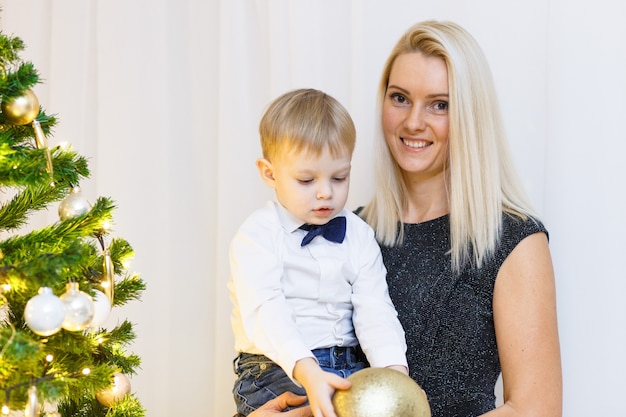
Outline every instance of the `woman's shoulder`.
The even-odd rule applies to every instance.
[[[537,217],[531,216],[526,216],[510,213],[503,213],[502,220],[502,230],[500,242],[500,246],[507,252],[511,250],[525,238],[536,233],[544,233],[548,238],[548,231],[544,224]]]
[[[547,229],[541,220],[536,217],[528,215],[524,216],[517,214],[504,212],[502,217],[503,231],[505,233],[528,235],[539,232],[548,233]]]

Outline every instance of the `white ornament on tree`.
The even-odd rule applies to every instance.
[[[24,314],[25,320],[29,328],[35,333],[41,336],[49,336],[59,331],[62,327],[66,315],[65,304],[53,293],[51,288],[47,287],[41,287],[38,292],[38,295],[31,298],[26,304]]]
[[[78,331],[83,330],[88,327],[92,320],[95,312],[94,303],[91,297],[86,293],[79,290],[78,283],[74,282],[67,283],[67,290],[60,298],[65,305],[66,314],[62,326],[65,329],[71,331]]]
[[[65,220],[82,215],[86,214],[90,210],[90,206],[86,199],[81,195],[80,187],[73,187],[70,192],[70,194],[63,199],[60,204],[58,209],[58,213],[61,220]]]
[[[91,322],[90,321],[89,327],[93,328],[101,326],[105,322],[109,315],[111,310],[111,304],[108,297],[101,291],[97,290],[93,290],[95,294],[93,299],[94,305],[94,315]]]

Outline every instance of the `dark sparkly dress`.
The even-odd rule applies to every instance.
[[[492,258],[487,260],[480,270],[470,267],[464,268],[459,275],[452,275],[450,263],[449,217],[447,215],[427,222],[405,225],[405,240],[401,246],[381,248],[388,275],[389,291],[405,330],[407,342],[407,356],[411,377],[421,385],[428,395],[433,417],[471,417],[480,415],[495,408],[494,386],[500,373],[500,368],[493,321],[492,301],[495,280],[501,264],[522,239],[536,232],[548,233],[542,224],[531,219],[524,221],[507,215],[503,215],[503,230],[500,244]]]

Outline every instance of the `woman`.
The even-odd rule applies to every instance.
[[[361,214],[375,230],[382,247],[391,295],[406,332],[410,374],[427,392],[434,416],[561,416],[562,388],[554,280],[546,230],[534,216],[519,186],[510,161],[490,71],[480,47],[464,29],[453,23],[428,21],[418,24],[408,30],[397,43],[386,63],[379,90],[383,140],[378,141],[377,191],[374,198]],[[503,378],[504,404],[495,410],[494,387],[501,369]]]
[[[406,333],[410,374],[427,393],[434,417],[509,416],[558,417],[562,416],[562,383],[556,309],[554,277],[546,230],[534,215],[519,185],[511,164],[490,72],[482,51],[470,34],[454,23],[429,21],[412,26],[398,41],[385,65],[378,95],[382,138],[377,142],[376,195],[360,214],[375,230],[383,253],[390,293]],[[503,380],[504,403],[496,409],[494,387],[501,371]]]

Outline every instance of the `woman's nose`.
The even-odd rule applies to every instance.
[[[416,106],[411,109],[411,110],[407,115],[405,122],[406,127],[411,131],[419,131],[425,129],[425,115],[424,109]]]

